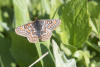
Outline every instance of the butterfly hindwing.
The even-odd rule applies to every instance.
[[[39,41],[39,40],[37,35],[35,35],[32,34],[26,38],[30,41],[28,42],[35,43]]]
[[[45,41],[51,38],[52,32],[51,30],[47,29],[46,29],[42,35],[41,33],[40,39],[41,41]]]

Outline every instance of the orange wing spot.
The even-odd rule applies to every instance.
[[[23,27],[20,27],[20,30],[24,30]]]
[[[49,25],[48,28],[49,28],[53,25]]]
[[[27,32],[29,32],[31,31],[27,29]]]
[[[51,26],[48,26],[49,29]]]
[[[29,26],[30,26],[30,24],[26,24]]]
[[[54,24],[56,24],[56,21],[54,21]]]

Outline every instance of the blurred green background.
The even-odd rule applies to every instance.
[[[46,52],[49,51],[49,54],[42,60],[34,65],[33,67],[64,67],[62,66],[69,67],[74,67],[72,66],[68,66],[69,64],[68,62],[64,62],[71,59],[75,59],[76,65],[78,67],[100,67],[100,0],[0,0],[0,67],[27,67],[41,56]],[[36,43],[36,44],[29,43],[29,41],[24,37],[17,35],[16,34],[14,30],[15,28],[19,26],[27,23],[30,21],[34,21],[36,17],[39,19],[59,19],[62,21],[61,22],[60,26],[55,30],[57,31],[53,31],[53,35],[49,41]],[[54,40],[57,44],[59,48],[59,51],[56,51],[52,45],[56,45],[52,43],[52,40]],[[66,60],[61,57],[64,56],[67,58]],[[56,59],[57,60],[60,61],[57,63]],[[60,64],[60,66],[56,66],[58,65],[56,64]],[[62,61],[64,63],[59,63]],[[58,54],[55,53],[59,52],[58,53]],[[64,53],[59,53],[62,52]],[[60,57],[61,59],[58,58]],[[69,63],[72,64],[74,63]]]

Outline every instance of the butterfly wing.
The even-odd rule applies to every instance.
[[[35,43],[39,41],[38,37],[39,36],[32,34],[26,38],[28,39],[30,43]]]
[[[42,41],[45,41],[51,38],[52,34],[52,32],[58,25],[59,27],[59,25],[61,21],[56,19],[52,20],[41,20],[41,22],[45,22],[44,23],[43,27],[41,31],[42,33],[40,37],[41,42]]]
[[[51,30],[52,31],[56,29],[56,27],[58,27],[61,22],[62,21],[58,19],[55,19],[51,20],[46,20],[45,22],[46,28]]]
[[[48,29],[47,29],[41,34],[40,39],[41,41],[45,41],[50,39],[52,35],[52,31]]]
[[[32,21],[32,23],[29,23],[25,25],[20,26],[15,29],[16,34],[26,37],[28,37],[26,38],[30,41],[28,42],[34,43],[38,42],[40,38],[41,41],[45,41],[49,39],[50,39],[51,35],[52,35],[52,31],[58,26],[59,26],[60,22],[60,20],[53,19],[55,20],[40,20],[36,21],[35,25]]]
[[[34,23],[32,22],[18,27],[15,29],[16,34],[26,37],[28,37],[26,38],[30,41],[28,42],[34,43],[38,41],[38,36],[36,34],[36,29],[34,27]]]

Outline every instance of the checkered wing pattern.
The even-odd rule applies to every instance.
[[[51,20],[47,20],[45,21],[46,27],[46,28],[51,30],[52,31],[56,29],[56,27],[58,27],[61,22],[59,19],[55,19]]]
[[[38,42],[38,36],[36,34],[36,29],[34,27],[34,23],[32,22],[18,27],[15,29],[16,34],[26,37],[28,37],[26,38],[30,41],[28,42],[34,43]]]
[[[52,32],[52,31],[48,29],[44,29],[46,30],[42,33],[44,34],[41,34],[40,39],[41,41],[45,41],[51,38]]]
[[[30,41],[28,42],[35,43],[39,41],[40,38],[41,41],[45,41],[49,39],[50,39],[51,35],[52,37],[52,32],[58,25],[59,27],[60,21],[61,20],[57,20],[55,19],[53,20],[37,20],[33,22],[20,26],[15,29],[16,34],[26,37],[28,37],[26,38]]]
[[[52,32],[58,25],[59,27],[59,25],[61,21],[56,19],[52,20],[42,20],[40,21],[44,21],[44,28],[41,30],[45,31],[41,34],[40,39],[41,41],[45,41],[51,38],[52,34]]]

